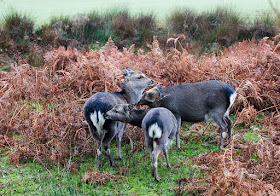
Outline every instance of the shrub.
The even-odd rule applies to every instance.
[[[151,43],[154,35],[158,36],[160,46],[164,49],[169,49],[172,44],[166,41],[171,37],[176,38],[181,36],[185,38],[179,40],[183,47],[200,55],[206,52],[210,53],[219,49],[223,46],[227,47],[236,41],[240,41],[254,38],[258,40],[265,36],[271,37],[275,36],[277,29],[275,18],[270,14],[264,14],[258,18],[252,23],[245,23],[240,14],[229,9],[217,8],[215,11],[198,13],[187,9],[175,10],[167,19],[166,25],[158,27],[153,14],[147,14],[131,15],[128,10],[120,9],[108,10],[102,13],[94,11],[87,14],[80,14],[73,17],[62,15],[51,18],[49,23],[41,26],[34,32],[33,22],[28,15],[22,15],[14,11],[4,17],[4,26],[0,28],[0,47],[12,56],[16,56],[19,60],[24,53],[34,50],[34,45],[38,44],[46,49],[62,46],[66,48],[69,46],[81,49],[95,49],[103,46],[110,37],[115,41],[116,46],[120,49],[124,47],[129,48],[133,43],[138,48],[142,48],[148,51],[149,49],[146,45]],[[31,59],[32,54],[27,58]]]
[[[49,24],[52,29],[57,36],[68,37],[68,35],[71,31],[72,25],[73,25],[72,20],[70,17],[70,16],[61,15],[59,16],[52,17]]]
[[[122,49],[124,47],[128,47],[133,44],[136,44],[137,47],[140,47],[146,44],[146,40],[147,41],[151,42],[152,40],[153,34],[156,28],[156,24],[154,16],[152,14],[133,16],[127,11],[118,11],[120,12],[116,12],[114,17],[112,18],[112,22],[113,32],[115,36],[115,41],[118,47],[118,48]]]
[[[30,36],[32,36],[34,29],[34,21],[29,17],[31,16],[20,14],[19,12],[15,11],[11,11],[11,12],[4,16],[4,23],[3,27],[4,33],[7,33],[10,37],[12,39],[17,42],[20,42],[24,40],[29,39]],[[27,36],[26,38],[24,37]]]
[[[12,54],[17,51],[24,52],[25,52],[29,51],[30,47],[30,42],[34,39],[33,35],[34,31],[34,22],[30,17],[30,16],[26,14],[22,14],[16,11],[12,10],[12,11],[5,15],[4,16],[3,25],[3,29],[1,33],[1,43],[0,47],[4,49],[8,49],[9,53]]]
[[[187,9],[188,10],[177,10],[172,13],[167,19],[167,23],[166,25],[168,29],[169,33],[174,33],[179,34],[183,33],[184,34],[192,39],[197,39],[201,38],[202,34],[202,28],[207,29],[208,24],[205,24],[206,21],[204,16],[196,14],[195,12]],[[198,22],[203,22],[203,24],[198,24]]]
[[[243,26],[243,23],[239,16],[237,12],[234,12],[230,10],[226,9],[216,8],[218,9],[214,12],[208,13],[207,20],[208,20],[210,25],[208,26],[211,27],[207,30],[206,28],[204,31],[212,32],[210,37],[204,36],[205,42],[217,42],[222,45],[224,46],[228,46],[237,40],[238,40],[238,36],[239,32],[241,26]]]
[[[277,26],[275,16],[271,15],[271,13],[262,13],[259,17],[255,19],[253,24],[249,29],[249,30],[252,35],[251,35],[253,38],[260,39],[264,37],[272,37],[276,35],[277,30]]]
[[[214,12],[203,12],[199,14],[189,10],[182,10],[173,12],[167,20],[167,27],[169,28],[169,32],[173,32],[177,34],[184,34],[191,39],[203,41],[204,43],[208,43],[217,42],[224,46],[228,46],[232,43],[238,39],[238,35],[240,27],[244,25],[238,13],[232,11],[228,9],[217,8]]]

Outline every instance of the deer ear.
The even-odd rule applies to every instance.
[[[127,67],[128,68],[123,68],[123,74],[126,76],[130,76],[133,72],[133,70],[131,68]]]
[[[134,105],[132,104],[125,104],[124,111],[127,112],[127,111],[130,112],[134,107]]]
[[[122,70],[124,75],[127,76],[129,75],[129,71],[127,69],[123,68],[123,70]]]
[[[156,89],[161,90],[163,85],[163,84],[162,83],[155,86],[158,88]]]

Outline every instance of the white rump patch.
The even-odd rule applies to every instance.
[[[222,132],[222,137],[225,138],[227,134],[225,133],[227,132]]]
[[[154,139],[155,138],[160,138],[162,134],[162,130],[161,129],[158,125],[157,123],[153,124],[148,128],[148,131],[149,137]]]
[[[96,112],[95,110],[93,114],[92,112],[90,115],[90,118],[93,124],[96,128],[98,133],[98,135],[101,135],[99,136],[103,135],[102,130],[103,130],[103,126],[105,122],[105,120],[106,120],[101,112],[101,111]],[[98,116],[98,121],[97,119]]]
[[[237,94],[235,91],[232,95],[231,93],[229,100],[230,98],[230,104],[225,114],[227,116],[229,116],[229,111],[234,102],[237,95]]]
[[[237,93],[235,91],[230,97],[230,106],[228,107],[231,107],[234,102],[237,95]]]

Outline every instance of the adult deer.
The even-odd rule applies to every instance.
[[[97,152],[96,154],[97,164],[100,168],[101,162],[102,146],[104,146],[105,151],[110,161],[111,166],[115,166],[114,160],[110,152],[110,144],[112,139],[117,135],[118,157],[121,160],[121,141],[123,133],[126,127],[126,124],[118,121],[106,120],[103,115],[108,111],[112,109],[116,104],[125,104],[127,103],[134,104],[138,103],[141,98],[143,91],[148,87],[153,85],[154,81],[146,77],[142,72],[138,71],[134,71],[128,67],[123,69],[123,73],[125,77],[122,87],[121,92],[100,92],[93,95],[88,99],[84,106],[84,115],[90,130],[91,135],[97,143]]]
[[[152,108],[157,107],[164,107],[170,110],[175,116],[178,122],[178,129],[176,139],[176,144],[177,148],[180,148],[179,137],[179,133],[180,129],[181,121],[192,122],[201,122],[207,120],[211,118],[220,126],[221,130],[221,134],[219,146],[219,151],[221,150],[224,144],[224,139],[226,136],[226,128],[228,133],[228,137],[231,138],[232,134],[232,122],[229,117],[229,111],[237,95],[234,89],[230,85],[226,83],[221,81],[212,80],[210,81],[200,82],[181,85],[175,86],[169,86],[165,88],[162,88],[162,83],[149,90],[144,93],[139,103],[141,105],[147,105]]]

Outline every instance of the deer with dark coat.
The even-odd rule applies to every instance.
[[[224,140],[226,136],[226,130],[227,128],[228,137],[231,138],[232,134],[232,122],[229,117],[229,111],[237,95],[234,89],[230,85],[226,83],[221,81],[212,80],[210,81],[200,82],[181,85],[173,86],[169,86],[165,88],[162,88],[162,83],[149,90],[144,93],[139,103],[141,105],[147,105],[152,108],[159,107],[164,107],[170,110],[175,116],[178,122],[178,127],[176,144],[177,148],[180,148],[179,137],[179,133],[180,129],[181,121],[192,122],[201,122],[207,120],[211,118],[218,124],[221,129],[221,133],[219,147],[219,151],[221,150],[224,144]]]
[[[122,70],[125,78],[120,92],[100,92],[93,95],[88,99],[84,106],[84,115],[86,120],[89,127],[90,133],[93,138],[97,144],[97,151],[96,155],[97,163],[100,168],[101,162],[102,146],[104,146],[105,151],[110,161],[111,166],[115,166],[114,160],[110,152],[110,144],[112,139],[117,135],[118,158],[121,159],[121,141],[123,133],[126,127],[126,124],[118,121],[108,120],[104,119],[104,113],[110,110],[117,104],[125,104],[127,103],[134,104],[138,103],[141,98],[143,91],[148,87],[154,84],[153,80],[146,77],[142,72],[138,71],[134,71],[130,68],[126,68]]]
[[[133,109],[134,107],[134,105],[130,104],[117,104],[110,110],[104,114],[105,119],[108,119],[116,121],[120,121],[122,122],[132,124],[130,125],[136,126],[142,128],[142,121],[144,117],[150,109],[142,109],[136,110],[138,109]]]

